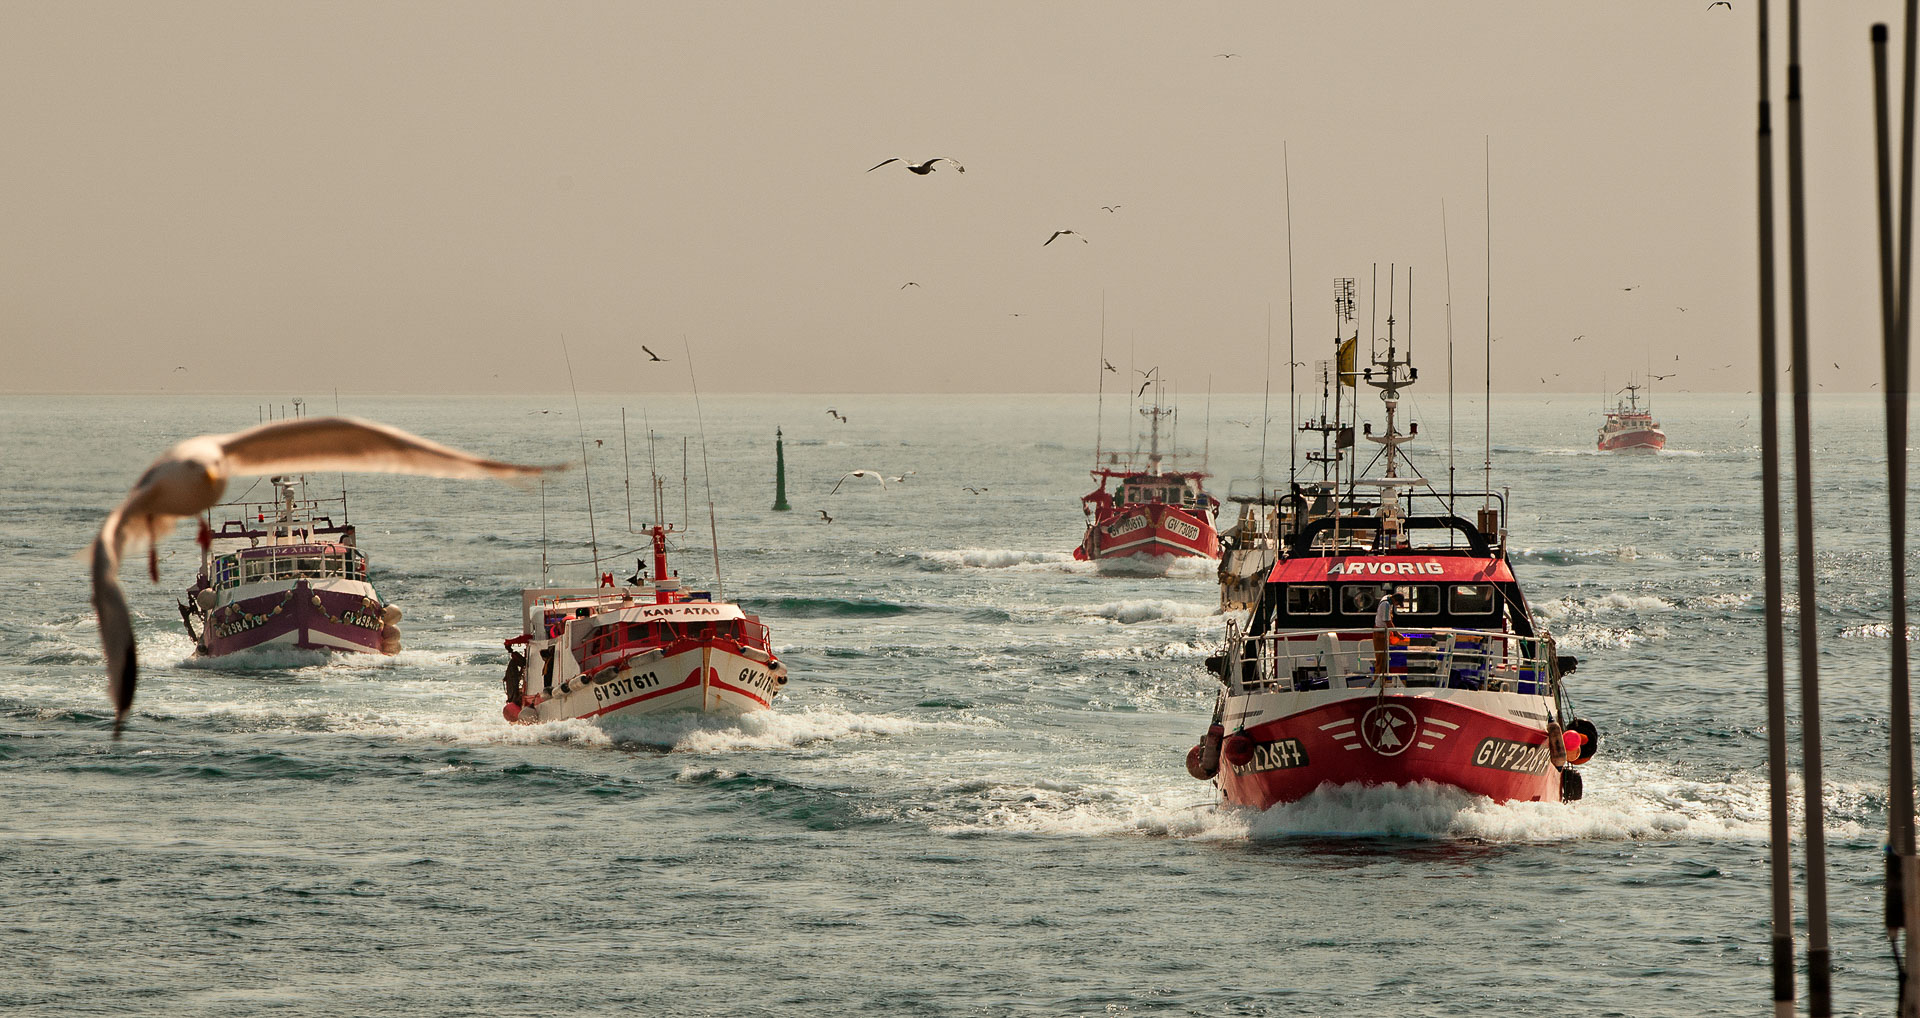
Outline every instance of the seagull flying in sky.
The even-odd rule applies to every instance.
[[[848,419],[843,415],[841,415],[836,409],[830,408],[826,412],[842,424],[846,423]]]
[[[1675,373],[1669,373],[1665,374],[1650,374],[1649,377],[1655,380],[1665,380],[1672,377],[1675,377]]]
[[[1725,7],[1730,11],[1733,9],[1731,3],[1726,0],[1716,0],[1709,4],[1708,11],[1716,7]]]
[[[983,487],[977,488],[969,486],[963,488],[965,490],[976,495],[987,491],[990,489]]]
[[[649,357],[652,362],[663,362],[667,360],[656,354],[642,343],[641,348]]]
[[[824,509],[816,511],[825,523],[832,523],[834,518],[829,515]]]
[[[856,477],[860,478],[871,477],[878,481],[883,491],[886,486],[886,479],[876,471],[863,469],[855,469],[845,474],[830,491],[830,495],[837,492],[846,479]]]
[[[866,172],[870,172],[883,166],[896,162],[900,162],[910,171],[918,175],[927,175],[936,169],[935,164],[944,161],[952,164],[959,172],[964,173],[966,168],[952,158],[942,157],[936,157],[917,164],[909,162],[899,157],[895,157],[884,161],[872,167]]]
[[[1102,206],[1101,208],[1105,211],[1112,213],[1125,206],[1122,205],[1114,205],[1112,206]]]
[[[909,281],[901,285],[900,289],[904,289],[908,287],[914,287],[919,288],[920,284],[913,281]]]
[[[1136,395],[1137,398],[1144,394],[1145,389],[1149,387],[1153,383],[1153,379],[1150,378],[1143,382],[1142,385]]]
[[[1086,239],[1075,231],[1071,229],[1056,230],[1043,244],[1043,246],[1049,245],[1060,236],[1065,235],[1070,235],[1082,240],[1083,243],[1087,243]]]
[[[1103,365],[1105,370],[1109,372],[1117,372],[1117,369],[1110,362],[1103,358]]]
[[[133,702],[138,671],[130,612],[117,574],[123,551],[130,540],[147,542],[150,577],[159,582],[156,546],[178,520],[197,516],[220,501],[229,477],[326,471],[408,473],[442,477],[520,479],[535,477],[559,468],[524,466],[477,457],[378,423],[342,417],[319,417],[278,421],[236,433],[198,436],[175,444],[143,473],[124,501],[108,515],[90,549],[92,592],[108,673],[108,693],[114,705],[116,739]]]

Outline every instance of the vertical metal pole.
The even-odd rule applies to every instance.
[[[1890,552],[1891,642],[1888,841],[1884,912],[1888,938],[1898,948],[1900,930],[1907,930],[1907,957],[1899,991],[1899,1016],[1920,1015],[1920,997],[1909,984],[1920,975],[1913,968],[1914,932],[1908,906],[1914,849],[1914,810],[1911,702],[1906,632],[1905,519],[1907,417],[1906,250],[1901,251],[1898,283],[1896,273],[1887,63],[1885,24],[1874,24],[1871,36],[1874,77],[1876,144],[1876,171],[1883,329],[1883,393],[1886,421]],[[1902,180],[1900,207],[1904,214],[1911,202],[1911,177]],[[1911,0],[1908,11],[1908,37],[1911,41],[1913,13]],[[1907,84],[1913,81],[1910,55]],[[1910,116],[1912,98],[1909,90],[1906,102]],[[1911,170],[1909,157],[1902,170]]]
[[[1820,711],[1816,571],[1811,473],[1810,362],[1808,339],[1805,216],[1804,148],[1799,37],[1799,0],[1789,0],[1789,57],[1787,70],[1790,338],[1793,375],[1796,556],[1804,809],[1804,842],[1806,857],[1808,956],[1808,1013],[1811,1018],[1827,1018],[1831,1015],[1830,956],[1828,923],[1821,716]]]
[[[1795,1012],[1795,977],[1786,695],[1784,673],[1784,629],[1778,423],[1778,386],[1773,171],[1770,99],[1769,26],[1767,0],[1758,0],[1759,89],[1758,112],[1759,334],[1764,594],[1768,756],[1770,796],[1770,843],[1772,963],[1774,1012],[1777,1018],[1792,1018]]]
[[[1916,24],[1920,19],[1920,4],[1910,0],[1905,3],[1901,170],[1899,189],[1899,225],[1897,329],[1899,361],[1897,372],[1898,384],[1883,382],[1890,403],[1900,408],[1900,482],[1892,488],[1902,493],[1902,515],[1896,525],[1904,540],[1906,414],[1908,405],[1911,308],[1913,199],[1915,124],[1916,70],[1920,65],[1920,53],[1916,49]],[[1920,859],[1916,855],[1914,811],[1910,696],[1901,694],[1901,702],[1908,705],[1908,732],[1900,743],[1907,764],[1900,802],[1906,816],[1906,840],[1902,865],[1906,930],[1904,981],[1902,989],[1902,1018],[1920,1018],[1920,943],[1911,933],[1920,922]],[[1895,641],[1901,656],[1900,675],[1906,676],[1908,646],[1905,639],[1904,554],[1901,560],[1903,583],[1897,602],[1900,614],[1899,636]]]

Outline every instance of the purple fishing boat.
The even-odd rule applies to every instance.
[[[346,498],[305,499],[305,478],[272,477],[275,501],[223,503],[201,524],[202,569],[178,610],[200,656],[220,656],[267,645],[315,650],[393,654],[400,650],[399,608],[383,603],[367,577],[367,557],[357,548],[355,528],[346,520]],[[215,513],[224,516],[215,530]]]

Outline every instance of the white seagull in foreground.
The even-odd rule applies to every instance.
[[[965,173],[965,167],[951,158],[943,157],[936,157],[921,163],[913,163],[896,156],[873,166],[866,172],[870,172],[883,166],[896,162],[900,162],[910,171],[918,175],[926,175],[932,172],[937,168],[934,164],[945,161],[952,164],[958,172]]]
[[[125,500],[109,514],[90,550],[93,596],[108,673],[108,692],[116,710],[114,732],[116,740],[133,701],[138,672],[129,610],[117,574],[123,549],[131,539],[149,543],[149,574],[155,583],[159,580],[156,545],[171,529],[175,521],[199,515],[220,501],[229,477],[319,471],[410,473],[453,478],[494,477],[509,480],[528,478],[561,468],[524,466],[480,458],[378,423],[342,417],[319,417],[275,422],[237,433],[199,436],[175,444],[145,471]]]
[[[876,471],[861,469],[856,469],[845,474],[830,491],[830,495],[837,492],[846,479],[857,477],[861,478],[870,477],[876,479],[880,484],[883,491],[886,486],[886,479]]]

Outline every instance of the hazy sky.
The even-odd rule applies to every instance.
[[[682,335],[692,345],[702,388],[717,391],[1088,391],[1094,385],[1105,291],[1107,358],[1161,366],[1183,392],[1260,390],[1270,308],[1278,371],[1284,371],[1289,308],[1286,151],[1291,169],[1294,334],[1304,361],[1323,356],[1332,336],[1331,280],[1359,276],[1365,333],[1372,266],[1413,266],[1414,351],[1425,372],[1443,371],[1449,267],[1462,388],[1477,388],[1487,316],[1483,138],[1492,151],[1492,327],[1497,391],[1593,391],[1633,370],[1680,371],[1666,389],[1741,391],[1755,387],[1754,3],[1709,9],[1706,0],[1477,3],[98,3],[0,1],[0,255],[0,392],[496,393],[564,392],[563,334],[584,391],[685,391]],[[1899,4],[1814,4],[1804,37],[1814,358],[1829,392],[1879,380],[1868,24]],[[960,160],[925,177],[873,164],[891,156]],[[1776,61],[1784,65],[1784,3],[1777,3]],[[647,363],[642,342],[675,363]]]

